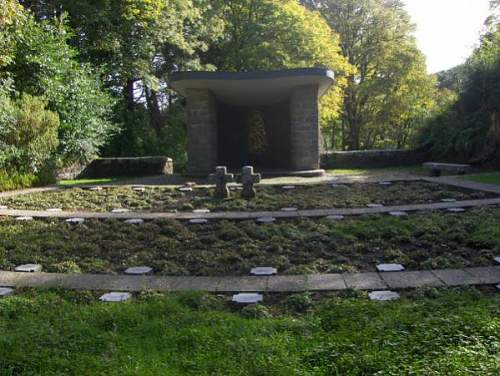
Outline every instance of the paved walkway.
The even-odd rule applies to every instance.
[[[423,287],[442,287],[496,284],[500,283],[500,266],[458,269],[449,269],[426,271],[411,271],[378,273],[374,272],[360,273],[333,274],[257,277],[252,276],[230,277],[188,277],[154,276],[103,275],[81,274],[35,273],[24,273],[4,271],[0,271],[0,287],[29,287],[58,288],[89,290],[140,291],[146,290],[163,291],[196,291],[221,292],[285,292],[308,291],[328,291],[352,289],[357,290],[372,290],[401,289]]]
[[[187,220],[201,218],[212,220],[240,220],[255,219],[263,217],[273,217],[282,219],[323,217],[333,215],[357,215],[380,214],[401,211],[409,212],[416,211],[421,211],[440,210],[452,208],[469,208],[486,206],[491,205],[500,205],[500,198],[492,198],[490,199],[470,200],[453,202],[424,204],[404,205],[368,208],[321,209],[299,210],[294,212],[278,211],[240,211],[222,212],[202,213],[182,212],[178,213],[158,212],[137,212],[115,213],[106,212],[102,213],[94,212],[82,212],[78,211],[70,212],[59,212],[9,209],[0,210],[0,216],[5,216],[16,217],[27,216],[35,218],[58,218],[65,219],[69,218],[102,219],[143,219],[147,220],[162,219],[170,219]]]

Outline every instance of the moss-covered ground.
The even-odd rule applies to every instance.
[[[98,293],[61,291],[25,290],[12,297],[0,299],[0,374],[4,376],[31,375],[250,375],[302,376],[309,375],[452,375],[457,376],[482,375],[498,375],[500,370],[500,336],[499,295],[489,290],[429,290],[407,292],[400,301],[384,303],[368,301],[364,293],[315,296],[306,294],[272,297],[267,294],[263,305],[238,308],[231,306],[227,297],[195,293],[164,295],[145,293],[126,303],[102,303],[97,301]]]
[[[488,193],[463,189],[455,187],[422,181],[405,182],[401,181],[388,186],[381,185],[377,183],[363,183],[343,184],[333,187],[329,184],[298,185],[292,190],[286,190],[281,186],[257,186],[258,195],[255,199],[248,201],[240,197],[240,192],[232,191],[232,198],[221,200],[213,197],[213,187],[199,187],[190,192],[181,192],[174,187],[147,187],[144,192],[136,192],[131,187],[121,186],[111,187],[96,191],[79,188],[68,188],[57,191],[24,195],[0,199],[0,205],[5,205],[11,208],[40,210],[51,208],[59,208],[67,210],[109,211],[116,208],[124,208],[136,211],[189,211],[195,209],[206,208],[213,211],[258,210],[278,210],[285,207],[295,207],[301,209],[362,207],[371,203],[387,205],[421,204],[435,202],[448,198],[460,200],[486,198],[496,196]]]
[[[377,262],[401,263],[410,269],[428,269],[491,265],[493,257],[500,253],[500,208],[479,208],[456,214],[441,212],[414,213],[402,219],[381,215],[347,218],[342,221],[323,219],[306,219],[280,220],[273,224],[261,225],[251,221],[212,221],[205,225],[190,225],[174,220],[162,220],[146,222],[142,225],[130,225],[118,220],[88,220],[82,225],[69,225],[58,219],[21,222],[9,219],[0,219],[0,270],[11,270],[16,265],[31,262],[41,263],[48,272],[74,272],[119,273],[128,267],[136,265],[149,265],[160,275],[246,275],[253,266],[276,266],[280,273],[294,274],[361,271],[373,271]]]

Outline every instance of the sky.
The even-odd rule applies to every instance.
[[[410,15],[417,27],[416,36],[419,48],[427,57],[428,72],[433,73],[451,68],[464,62],[478,43],[483,24],[489,13],[489,0],[403,0]]]

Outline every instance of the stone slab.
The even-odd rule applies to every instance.
[[[477,284],[477,278],[468,273],[461,269],[444,269],[440,270],[432,270],[431,272],[439,278],[443,282],[448,286],[461,286],[472,285]]]
[[[369,296],[370,300],[377,301],[388,301],[395,300],[400,298],[400,296],[397,292],[386,290],[382,290],[384,291],[373,291],[369,293]]]
[[[137,266],[135,267],[130,267],[125,270],[124,273],[128,275],[145,275],[150,274],[154,271],[153,270],[151,267],[145,266]]]
[[[381,276],[385,283],[392,289],[396,289],[415,288],[427,286],[430,287],[441,287],[445,284],[440,280],[432,272],[428,271],[405,271],[407,272],[389,273],[382,273]]]
[[[66,219],[65,222],[71,224],[75,225],[82,224],[86,221],[85,220],[84,218],[68,218],[70,219]]]
[[[405,270],[405,268],[403,265],[399,264],[379,264],[375,266],[379,272],[400,272]]]
[[[31,216],[20,216],[15,218],[16,221],[32,221],[34,218]]]
[[[121,208],[118,208],[111,210],[111,213],[127,213],[131,211],[129,209]]]
[[[389,212],[389,215],[395,217],[404,217],[408,216],[408,213],[404,211],[393,211]]]
[[[461,213],[465,212],[465,209],[463,208],[454,207],[453,208],[449,208],[445,209],[449,212],[456,213]]]
[[[307,290],[314,291],[322,291],[343,290],[347,288],[343,276],[340,274],[319,274],[315,275],[307,275]]]
[[[253,292],[266,291],[267,287],[268,277],[248,276],[244,277],[226,277],[222,278],[217,286],[217,292]]]
[[[266,276],[273,275],[277,274],[277,269],[273,267],[255,267],[251,269],[250,274],[258,276]]]
[[[500,256],[496,256],[495,258],[494,256],[494,260],[496,264],[500,264]]]
[[[268,224],[272,223],[276,221],[276,218],[272,217],[260,217],[256,219],[256,222],[262,224]]]
[[[203,218],[193,218],[188,221],[188,223],[193,225],[194,224],[207,224],[208,222],[208,220]]]
[[[42,265],[38,264],[24,264],[16,267],[15,266],[15,271],[17,272],[21,272],[32,273],[39,272],[43,269]]]
[[[253,304],[258,303],[263,301],[263,296],[262,294],[254,293],[241,293],[233,295],[232,300],[234,303],[241,304]]]
[[[104,294],[98,299],[104,302],[120,302],[125,301],[131,299],[132,295],[130,293],[126,292],[112,292]]]
[[[14,291],[14,289],[6,287],[0,287],[0,297],[4,297],[8,296],[13,295]]]
[[[464,270],[465,272],[470,274],[477,280],[476,284],[495,284],[500,283],[500,267],[472,267]]]
[[[350,273],[344,274],[344,278],[346,285],[348,289],[361,290],[383,290],[387,288],[387,286],[378,273],[372,272],[366,273]]]
[[[274,276],[268,277],[267,291],[274,292],[299,291],[307,291],[307,276],[301,275],[288,275],[286,276]]]
[[[129,219],[124,221],[126,224],[135,225],[143,224],[144,222],[144,220],[139,218],[132,218],[134,219]]]

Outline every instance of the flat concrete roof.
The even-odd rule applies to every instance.
[[[278,103],[287,99],[295,86],[318,84],[318,97],[322,96],[334,82],[334,73],[328,69],[320,68],[302,68],[276,71],[228,72],[209,72],[195,71],[174,73],[169,81],[172,88],[185,97],[188,89],[208,89],[212,91],[218,100],[227,104],[236,105],[258,106]]]

